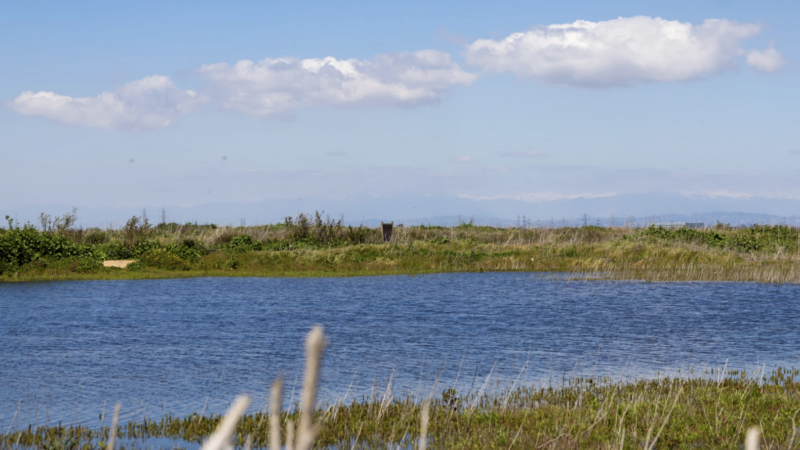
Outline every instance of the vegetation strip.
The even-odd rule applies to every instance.
[[[797,370],[777,369],[767,376],[736,371],[707,373],[700,376],[677,376],[646,380],[613,380],[606,378],[577,378],[568,380],[560,387],[518,387],[495,393],[460,393],[448,387],[428,403],[418,398],[386,398],[385,393],[349,402],[324,405],[314,413],[320,425],[315,447],[339,449],[415,448],[421,429],[421,409],[429,404],[427,419],[427,447],[440,449],[539,448],[637,449],[641,448],[740,449],[747,429],[755,425],[762,429],[765,448],[782,449],[798,448],[797,417],[800,410],[800,387]],[[144,418],[119,427],[116,439],[148,449],[147,438],[166,438],[183,441],[190,447],[203,442],[219,426],[221,415],[192,415],[185,417]],[[110,431],[108,427],[97,429],[80,426],[30,426],[0,434],[0,448],[104,449]],[[301,408],[296,404],[293,411],[280,414],[279,427],[261,412],[244,416],[237,426],[234,435],[236,445],[242,446],[250,435],[254,448],[269,448],[272,430],[284,428],[289,421],[301,423]]]
[[[347,226],[319,215],[302,215],[275,225],[244,227],[168,223],[152,226],[145,218],[133,217],[122,229],[74,229],[74,219],[52,221],[45,215],[39,228],[29,224],[19,227],[8,218],[8,228],[0,228],[0,281],[23,281],[102,279],[135,279],[216,276],[247,276],[290,277],[512,271],[547,272],[571,272],[593,277],[658,281],[748,281],[778,283],[800,283],[800,230],[787,226],[757,226],[741,229],[720,224],[708,230],[649,228],[634,229],[587,226],[576,228],[498,228],[464,223],[454,227],[420,226],[395,228],[391,243],[384,243],[379,229]],[[124,268],[104,267],[103,260],[137,260]]]

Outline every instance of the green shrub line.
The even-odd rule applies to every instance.
[[[0,229],[0,281],[67,279],[148,278],[233,275],[270,276],[350,275],[455,272],[532,271],[595,273],[621,279],[754,281],[773,282],[800,282],[800,230],[786,226],[757,226],[740,229],[719,224],[711,229],[701,230],[653,227],[635,229],[588,226],[572,228],[499,228],[463,223],[453,227],[426,226],[396,227],[391,244],[384,243],[378,228],[351,227],[317,213],[287,218],[280,224],[246,227],[167,223],[151,226],[145,218],[133,217],[120,229],[73,229],[74,215],[40,227],[15,225],[8,217],[8,226]],[[103,268],[102,260],[139,260],[124,270]]]
[[[800,243],[800,236],[797,229],[785,225],[769,226],[760,225],[738,230],[729,235],[714,229],[702,231],[688,228],[668,229],[653,226],[646,228],[644,232],[646,236],[669,241],[697,242],[713,248],[727,248],[742,252],[775,251],[779,248],[796,248]]]

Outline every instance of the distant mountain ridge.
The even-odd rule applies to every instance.
[[[277,199],[246,203],[210,203],[191,206],[150,206],[96,207],[75,205],[78,209],[78,225],[85,227],[121,227],[130,216],[146,213],[151,223],[161,222],[163,214],[168,222],[214,223],[220,225],[250,225],[282,222],[285,216],[323,211],[333,219],[342,219],[345,224],[376,226],[382,221],[417,225],[424,224],[451,226],[473,220],[475,224],[499,226],[579,226],[583,224],[609,226],[613,220],[616,226],[628,224],[640,226],[656,222],[698,222],[714,225],[717,221],[733,225],[780,224],[800,226],[800,201],[791,199],[704,197],[669,194],[628,194],[599,198],[581,198],[536,202],[509,199],[475,200],[458,197],[365,197],[341,199]],[[0,216],[9,215],[19,223],[38,223],[39,214],[43,212],[55,216],[70,211],[73,205],[31,205],[12,208],[0,208]]]

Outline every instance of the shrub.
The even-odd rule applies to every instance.
[[[200,244],[194,240],[186,239],[180,244],[170,244],[166,246],[166,250],[171,253],[187,261],[194,262],[198,261],[201,255],[202,254],[206,253]]]
[[[73,243],[60,234],[44,233],[40,232],[30,225],[26,225],[22,228],[13,226],[13,221],[9,220],[9,229],[0,235],[0,274],[18,270],[22,266],[38,259],[47,258],[61,259],[71,257],[98,260],[102,258],[102,254],[99,250],[92,247]]]
[[[311,237],[311,222],[308,216],[300,213],[295,220],[290,217],[285,217],[285,226],[289,233],[289,237],[291,241],[302,241]]]
[[[695,242],[718,248],[729,248],[739,251],[749,252],[767,250],[773,250],[778,246],[791,248],[798,245],[798,231],[786,226],[754,226],[746,229],[734,230],[729,227],[717,226],[712,230],[701,231],[685,228],[670,230],[660,227],[651,226],[644,231],[644,235],[666,240],[676,240],[688,242]],[[721,234],[718,230],[725,230],[725,234]]]
[[[102,244],[107,242],[108,238],[107,233],[100,231],[93,231],[88,234],[85,238],[85,242],[91,245]]]
[[[151,228],[150,224],[146,216],[142,217],[133,216],[132,218],[128,220],[122,230],[124,234],[125,247],[134,247],[148,234]]]
[[[363,244],[367,243],[370,237],[378,231],[366,227],[361,226],[354,228],[352,226],[348,226],[346,235],[347,241],[351,244]]]
[[[255,240],[250,236],[245,234],[241,234],[232,238],[228,243],[223,246],[223,248],[237,252],[259,251],[263,249],[263,245],[260,241]]]

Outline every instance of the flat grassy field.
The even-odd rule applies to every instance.
[[[378,229],[362,227],[346,227],[337,222],[302,215],[278,225],[246,227],[219,227],[212,225],[147,224],[132,219],[123,229],[52,229],[44,232],[29,226],[0,228],[0,281],[21,281],[159,278],[221,276],[300,277],[510,271],[575,273],[579,277],[665,281],[748,281],[774,283],[800,282],[800,232],[792,226],[759,226],[748,228],[733,228],[723,225],[704,230],[649,228],[605,228],[590,226],[575,228],[497,228],[464,224],[453,227],[416,226],[395,228],[392,242],[383,243]],[[102,267],[102,260],[135,259],[139,261],[125,269]]]

